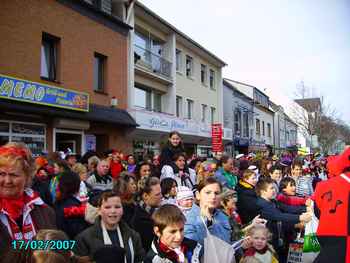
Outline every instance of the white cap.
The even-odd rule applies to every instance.
[[[179,186],[177,190],[177,194],[176,199],[177,201],[181,200],[192,199],[194,198],[194,194],[193,193],[188,187],[184,186]]]
[[[257,167],[254,165],[250,165],[248,168],[248,170],[254,170],[252,171],[257,170]]]
[[[239,159],[245,156],[243,155],[245,154],[238,154],[235,158],[238,160]]]

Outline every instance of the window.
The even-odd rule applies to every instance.
[[[244,112],[243,115],[243,136],[245,137],[249,137],[249,123],[248,112]]]
[[[188,77],[192,77],[193,75],[193,58],[187,55],[186,58],[186,76]]]
[[[265,136],[265,123],[266,122],[262,121],[262,135]]]
[[[192,100],[188,99],[187,100],[187,117],[188,119],[192,119],[193,117],[193,106],[194,102]]]
[[[104,92],[105,90],[105,79],[106,63],[107,57],[98,53],[95,52],[94,57],[94,91]]]
[[[211,89],[215,89],[215,74],[214,70],[210,69],[210,77],[209,75],[210,80],[209,78],[210,83],[210,87]]]
[[[20,122],[14,122],[0,121],[0,146],[5,144],[8,142],[23,142],[29,147],[32,152],[34,157],[40,156],[45,149],[46,141],[46,129],[45,125],[41,124],[28,123]]]
[[[181,71],[182,69],[182,54],[181,50],[176,49],[176,69],[177,71]]]
[[[267,131],[268,137],[271,137],[271,124],[269,123],[267,123]]]
[[[161,94],[156,92],[154,92],[153,97],[153,111],[157,112],[161,112],[162,109],[161,104]]]
[[[202,105],[202,109],[201,120],[202,122],[206,122],[206,117],[207,113],[206,115],[207,108],[207,105],[203,104]]]
[[[256,119],[256,135],[259,136],[260,136],[260,120],[258,119]]]
[[[214,107],[211,107],[211,123],[212,125],[215,121],[215,119],[216,109]]]
[[[150,110],[152,109],[151,92],[145,89],[137,87],[135,87],[135,106],[137,106],[145,109]]]
[[[182,113],[182,109],[183,105],[181,104],[183,104],[182,97],[178,96],[176,96],[176,115],[177,117],[181,117],[183,116]]]
[[[201,65],[201,83],[203,84],[207,84],[207,66],[202,64]]]
[[[134,105],[145,109],[151,111],[157,112],[161,112],[162,110],[162,94],[151,89],[144,87],[135,86],[135,101]]]
[[[41,77],[51,81],[56,81],[57,79],[57,63],[59,38],[58,38],[46,33],[42,34],[41,56]]]
[[[236,109],[234,115],[234,129],[235,135],[240,136],[241,136],[241,111],[238,109]]]

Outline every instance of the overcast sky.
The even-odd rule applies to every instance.
[[[178,29],[186,34],[223,60],[229,65],[222,70],[224,77],[254,85],[269,95],[275,103],[283,105],[283,95],[293,99],[297,86],[303,81],[310,91],[310,95],[318,96],[323,95],[325,101],[336,108],[341,118],[345,120],[350,124],[350,23],[350,0],[344,0],[200,0],[141,0],[141,2]]]

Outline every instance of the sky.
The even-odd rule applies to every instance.
[[[210,51],[228,64],[223,70],[223,77],[246,83],[255,86],[269,95],[274,103],[282,105],[288,102],[285,98],[293,99],[302,82],[306,89],[306,96],[323,96],[324,101],[336,110],[338,116],[350,125],[350,71],[350,1],[345,0],[202,0],[139,0],[145,5],[168,22]]]

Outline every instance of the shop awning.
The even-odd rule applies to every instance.
[[[136,127],[138,125],[129,113],[125,110],[93,104],[90,104],[89,108],[89,112],[80,112],[76,111],[38,105],[27,103],[17,103],[17,102],[0,99],[0,108],[2,113],[11,112],[24,113],[37,114],[45,116],[63,117],[67,118],[85,120],[108,123],[122,125],[132,127]]]

